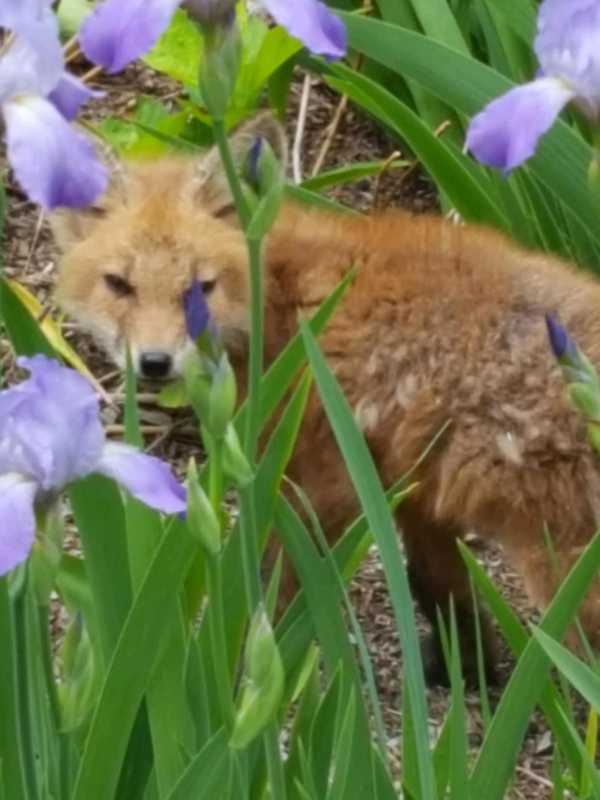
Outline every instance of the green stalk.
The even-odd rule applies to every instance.
[[[249,362],[248,395],[248,411],[246,423],[244,442],[246,455],[250,462],[254,464],[258,437],[258,424],[260,405],[260,387],[263,368],[264,310],[262,263],[262,240],[247,240],[249,259],[251,299],[251,328]]]
[[[264,307],[262,279],[262,240],[250,239],[246,236],[249,259],[251,298],[251,323],[248,392],[248,410],[244,435],[244,453],[252,465],[255,461],[258,437],[258,423],[260,403],[260,384],[263,365],[263,325]],[[251,616],[262,601],[263,593],[260,577],[260,563],[258,545],[254,488],[252,484],[240,493],[240,532],[242,540],[242,561],[249,616]],[[212,120],[215,138],[242,228],[246,233],[251,217],[251,211],[244,196],[222,120]],[[272,722],[263,734],[272,800],[285,800],[286,796],[284,777],[279,748],[277,722]]]
[[[279,732],[277,722],[274,721],[268,725],[263,736],[264,740],[270,787],[270,797],[274,800],[286,800],[286,793],[285,777],[281,758],[279,744]]]
[[[232,728],[234,712],[231,683],[229,674],[228,653],[225,631],[225,621],[222,597],[222,572],[220,556],[212,556],[208,555],[206,559],[206,578],[209,601],[209,627],[211,646],[211,654],[216,684],[218,688],[221,722],[229,732]]]
[[[229,662],[226,635],[223,599],[222,564],[221,555],[214,556],[207,553],[206,562],[206,578],[209,601],[209,627],[211,643],[213,667],[215,672],[215,681],[218,686],[221,721],[229,732],[232,728],[234,712],[232,689],[229,672]],[[222,442],[204,431],[204,436],[209,454],[209,498],[218,520],[222,519],[222,511],[221,507],[223,490],[222,457]]]
[[[48,620],[48,606],[38,606],[38,616],[41,646],[42,651],[41,658],[49,701],[51,719],[56,737],[59,754],[59,764],[60,796],[65,798],[69,797],[69,778],[68,745],[67,735],[61,732],[61,711],[54,674],[51,653],[51,641]]]
[[[243,229],[246,229],[250,220],[250,209],[245,199],[237,173],[235,163],[233,159],[227,136],[225,125],[223,119],[213,119],[212,123],[215,140],[226,175],[233,197],[237,212]]]
[[[20,739],[20,746],[27,796],[28,800],[35,800],[39,799],[34,746],[34,737],[31,725],[31,713],[29,687],[31,677],[29,667],[27,634],[28,628],[26,603],[29,582],[27,577],[14,602],[14,622],[17,674],[17,700],[19,715]]]

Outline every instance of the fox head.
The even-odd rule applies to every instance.
[[[218,153],[215,148],[199,156],[170,156],[155,162],[122,163],[111,166],[112,180],[106,193],[93,209],[60,211],[52,217],[52,225],[62,256],[55,294],[60,305],[91,334],[121,368],[125,365],[128,346],[136,372],[144,378],[165,379],[178,374],[191,342],[187,339],[182,297],[195,278],[201,283],[212,317],[230,348],[244,348],[249,326],[249,290],[246,245]],[[242,165],[257,136],[265,137],[281,160],[286,151],[283,131],[270,114],[261,114],[238,130],[230,141],[236,163]]]

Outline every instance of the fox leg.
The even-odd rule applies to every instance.
[[[429,685],[449,685],[438,620],[438,608],[441,613],[447,631],[450,632],[450,597],[453,602],[460,644],[463,673],[468,684],[477,685],[477,665],[476,622],[467,570],[458,549],[456,540],[461,537],[463,532],[451,525],[427,518],[408,506],[398,512],[398,521],[402,529],[407,561],[408,577],[413,596],[432,627],[431,635],[423,642],[423,656],[426,680]],[[495,641],[489,622],[483,611],[478,610],[487,680],[491,683],[496,682],[495,663]]]

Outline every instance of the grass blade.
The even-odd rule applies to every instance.
[[[436,789],[429,743],[425,685],[411,594],[395,528],[384,492],[365,441],[357,428],[345,397],[327,365],[314,337],[305,323],[300,323],[309,362],[312,368],[321,399],[369,524],[379,548],[389,588],[405,659],[405,677],[414,721],[420,789],[423,797],[434,797]]]

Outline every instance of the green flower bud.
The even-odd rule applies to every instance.
[[[190,532],[213,557],[221,551],[221,527],[216,513],[198,479],[198,473],[194,459],[190,459],[187,476],[187,516],[188,528]]]
[[[254,476],[252,469],[243,451],[234,426],[230,423],[226,429],[223,444],[223,469],[226,475],[232,480],[236,487],[242,488],[251,482]]]
[[[184,361],[183,370],[184,379],[189,400],[203,426],[214,436],[218,438],[222,437],[234,414],[237,398],[237,390],[235,376],[225,352],[221,354],[217,363],[204,354],[194,351],[189,354]]]
[[[62,667],[62,681],[57,685],[61,707],[61,726],[65,732],[73,731],[83,724],[95,705],[99,686],[99,676],[96,667],[93,649],[80,612],[77,612],[67,630],[60,652]]]
[[[237,398],[237,387],[234,373],[226,353],[223,353],[213,373],[208,404],[208,414],[207,419],[203,421],[209,431],[215,436],[220,438],[224,433],[234,414]]]
[[[250,221],[247,232],[247,238],[255,240],[259,240],[269,231],[279,211],[282,201],[285,182],[283,170],[268,142],[262,138],[257,140],[250,152],[247,170],[249,180],[258,192],[259,201]]]
[[[235,721],[230,746],[234,748],[244,748],[259,734],[278,711],[282,698],[284,686],[284,670],[274,634],[264,607],[260,606],[255,612],[248,635],[245,654],[245,684]]]
[[[221,120],[225,117],[237,79],[241,62],[241,40],[237,24],[233,24],[227,28],[216,27],[209,29],[204,29],[205,49],[205,56],[200,68],[199,81],[199,86],[206,109],[213,118]]]

